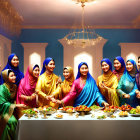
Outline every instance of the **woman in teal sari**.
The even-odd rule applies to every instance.
[[[4,80],[4,84],[0,85],[0,140],[14,140],[15,138],[15,133],[17,124],[17,120],[13,115],[15,107],[25,107],[25,105],[19,104],[14,104],[17,87],[16,84],[14,84],[16,80],[16,77],[13,71],[9,69],[7,69],[3,71],[2,74]]]
[[[118,85],[117,90],[117,91],[120,96],[120,101],[121,105],[124,105],[125,103],[131,105],[132,107],[136,107],[138,105],[138,101],[136,97],[136,90],[138,89],[137,87],[135,75],[136,75],[138,71],[137,69],[136,62],[134,60],[130,59],[128,61],[127,59],[126,66],[127,71],[126,69],[126,71],[121,78]]]

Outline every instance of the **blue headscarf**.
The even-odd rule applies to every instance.
[[[129,61],[133,64],[133,68],[131,72],[128,72],[126,69],[126,71],[121,78],[119,83],[118,85],[118,89],[123,89],[124,92],[128,94],[127,91],[128,93],[128,89],[126,89],[126,86],[128,82],[133,83],[134,85],[133,90],[132,88],[131,92],[129,92],[129,96],[131,93],[130,99],[121,98],[120,101],[122,102],[121,104],[125,103],[124,102],[131,105],[132,107],[136,107],[138,105],[138,101],[136,97],[136,92],[135,94],[136,89],[138,89],[137,85],[136,84],[136,80],[135,76],[138,71],[137,68],[136,62],[134,60],[130,59],[126,61],[126,63]]]
[[[13,53],[8,57],[8,61],[7,64],[3,70],[1,71],[4,71],[6,69],[10,69],[15,73],[16,79],[16,83],[14,83],[18,86],[20,82],[20,81],[24,76],[24,74],[19,70],[19,66],[15,67],[11,64],[11,60],[12,60],[14,56],[18,56],[14,53]],[[3,78],[2,77],[1,75],[1,84],[5,83],[4,82]]]
[[[47,66],[50,61],[53,60],[51,57],[48,57],[44,60],[42,69],[40,75],[41,75],[46,71],[46,67],[44,66]]]
[[[86,83],[84,87],[81,92],[75,100],[74,105],[75,107],[81,105],[85,105],[89,107],[94,103],[96,99],[100,106],[102,106],[102,103],[104,100],[101,94],[102,93],[100,93],[95,81],[92,76],[91,76],[89,72],[88,71]],[[76,79],[77,79],[81,76],[80,71],[81,66],[85,64],[88,68],[88,66],[86,62],[81,62],[78,67],[78,73]]]
[[[128,74],[134,79],[136,75],[138,72],[137,65],[135,61],[131,59],[128,59],[130,60],[126,60],[128,61],[125,63],[130,62],[133,64],[133,68],[131,72],[128,72],[127,70],[127,74]]]
[[[101,60],[101,66],[103,62],[106,62],[109,66],[109,68],[112,72],[112,65],[111,61],[107,58],[105,58]]]
[[[114,61],[116,59],[121,63],[121,67],[125,67],[125,62],[123,58],[120,56],[116,56],[118,57],[115,57]]]

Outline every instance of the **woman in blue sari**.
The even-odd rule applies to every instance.
[[[12,53],[8,58],[8,60],[7,64],[3,70],[1,71],[4,71],[6,69],[11,69],[15,74],[16,78],[16,82],[15,83],[17,86],[17,88],[19,84],[21,79],[25,76],[24,75],[19,69],[19,60],[16,54]],[[0,80],[2,85],[4,82],[2,75],[1,76],[1,79]]]
[[[105,102],[105,101],[100,93],[95,81],[91,75],[90,74],[88,70],[88,66],[86,62],[81,62],[78,67],[78,73],[76,79],[73,83],[72,87],[69,93],[60,101],[56,101],[57,103],[66,105],[71,101],[73,100],[74,102],[74,107],[81,105],[85,105],[89,107],[92,106],[95,101],[101,106],[106,106],[109,104]]]
[[[124,105],[125,103],[131,105],[132,107],[136,107],[138,105],[138,101],[136,97],[136,91],[137,89],[136,80],[135,76],[138,71],[137,69],[136,62],[134,60],[130,59],[128,61],[127,59],[126,66],[126,71],[123,75],[120,80],[117,88],[117,92],[119,93],[120,97],[120,101],[121,105]]]

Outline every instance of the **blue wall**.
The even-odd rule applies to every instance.
[[[24,60],[23,55],[24,57],[24,52],[23,48],[20,44],[21,42],[28,43],[28,42],[33,43],[48,43],[48,45],[46,48],[46,57],[50,56],[50,57],[54,58],[56,64],[56,68],[54,72],[55,73],[58,75],[62,75],[63,67],[63,47],[59,42],[58,40],[62,38],[68,33],[70,32],[70,29],[23,29],[19,38],[14,38],[12,44],[12,52],[14,52],[19,56],[20,60],[20,68],[23,72],[24,61],[23,63]],[[119,45],[117,45],[121,42],[122,43],[128,42],[126,43],[134,43],[132,42],[140,43],[140,29],[97,29],[96,32],[97,33],[103,37],[108,40],[103,49],[103,57],[108,57],[113,62],[114,57],[120,55],[121,55],[121,49]]]

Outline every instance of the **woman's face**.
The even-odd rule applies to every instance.
[[[55,67],[55,63],[52,59],[48,64],[46,68],[46,70],[51,71],[49,72],[53,72]]]
[[[140,70],[140,57],[138,60],[138,66]]]
[[[8,79],[10,83],[15,83],[16,81],[16,77],[14,73],[15,72],[10,72],[8,78]]]
[[[121,64],[116,58],[114,61],[114,66],[115,70],[119,70],[121,68]]]
[[[68,70],[69,69],[64,69],[63,71],[63,75],[66,80],[69,79],[71,74],[70,73]]]
[[[39,67],[36,67],[33,71],[33,76],[36,78],[40,77],[39,76],[40,71]]]
[[[129,60],[126,64],[126,68],[128,72],[132,71],[133,69],[133,65]]]
[[[87,76],[87,74],[89,71],[87,65],[83,64],[80,69],[80,74],[83,76]]]
[[[17,67],[19,64],[19,60],[17,56],[16,55],[12,58],[11,62],[12,66]]]
[[[103,72],[108,72],[110,67],[109,66],[106,62],[102,62],[102,65],[101,65]]]

